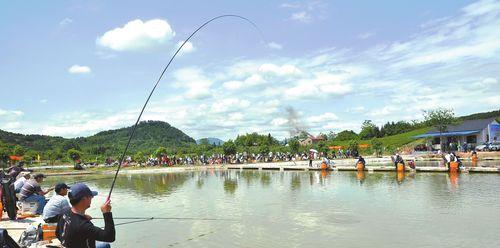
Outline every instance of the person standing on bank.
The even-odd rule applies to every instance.
[[[55,194],[47,203],[43,211],[43,218],[46,223],[57,223],[61,215],[71,209],[71,207],[66,196],[68,192],[68,186],[63,183],[58,183],[55,187]]]
[[[79,183],[72,186],[68,195],[72,208],[61,216],[57,225],[56,231],[56,235],[64,247],[69,248],[107,248],[111,247],[109,243],[103,243],[106,242],[115,242],[115,230],[114,223],[111,211],[111,205],[109,201],[105,202],[101,207],[101,212],[102,212],[105,225],[104,229],[94,226],[91,221],[91,217],[85,214],[85,211],[90,207],[93,197],[98,193],[90,190],[84,183]]]

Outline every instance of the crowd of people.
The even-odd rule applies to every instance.
[[[340,150],[329,153],[317,152],[305,152],[292,154],[288,152],[270,152],[265,154],[261,153],[253,153],[243,152],[232,155],[217,154],[207,155],[180,156],[172,155],[166,155],[152,156],[145,158],[145,162],[136,161],[130,157],[126,158],[123,163],[124,166],[176,166],[181,165],[185,166],[204,165],[237,164],[249,163],[272,162],[307,161],[326,158],[326,159],[357,158],[360,154],[356,151],[345,150],[339,149]],[[104,166],[111,166],[118,165],[118,161],[108,158],[104,162]]]

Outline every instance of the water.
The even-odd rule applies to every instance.
[[[216,218],[233,219],[216,221],[200,220],[156,220],[117,226],[117,240],[113,247],[366,247],[500,247],[500,238],[498,226],[500,222],[500,176],[496,174],[472,174],[450,175],[443,173],[420,173],[416,174],[337,172],[329,173],[293,171],[208,171],[162,174],[120,175],[113,196],[113,213],[115,217],[135,216]],[[89,186],[101,192],[94,200],[90,213],[94,217],[101,216],[98,207],[105,199],[111,181],[108,175],[91,178],[109,178],[87,182]],[[48,178],[47,183],[54,183],[54,178]],[[95,225],[103,225],[99,220],[94,220]],[[128,220],[116,220],[115,223],[122,223]],[[75,180],[68,177],[67,182]]]

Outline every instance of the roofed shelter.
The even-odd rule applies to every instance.
[[[440,133],[437,129],[433,129],[424,134],[415,136],[413,138],[426,138],[432,141],[433,146],[437,149],[441,149],[440,145],[441,143],[447,146],[447,150],[457,150],[458,143],[463,149],[465,144],[468,149],[472,149],[476,146],[488,142],[493,142],[500,141],[500,126],[495,118],[487,118],[489,119],[469,120],[463,121],[462,123],[455,125],[451,125],[447,127],[447,131]]]

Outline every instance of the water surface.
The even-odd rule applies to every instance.
[[[496,174],[476,174],[414,173],[398,174],[394,172],[380,173],[335,172],[331,173],[292,171],[215,171],[157,174],[125,175],[119,177],[113,196],[113,216],[118,217],[136,216],[153,217],[183,217],[232,219],[215,221],[201,220],[154,220],[117,226],[117,240],[113,247],[366,247],[500,247],[500,236],[498,227],[500,223],[500,176]],[[111,180],[106,176],[85,177],[90,187],[101,192],[89,212],[94,216],[101,216],[98,207],[105,199]],[[56,178],[71,183],[75,178]],[[54,183],[55,178],[48,178],[47,183]],[[116,220],[115,223],[122,223],[128,220]],[[95,224],[102,225],[99,220],[94,220]]]

